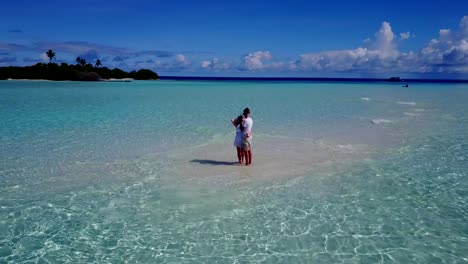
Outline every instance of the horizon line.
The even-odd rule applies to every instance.
[[[238,76],[234,77],[226,76],[164,76],[160,75],[160,80],[227,80],[250,81],[248,80],[257,81],[348,81],[352,82],[353,81],[357,82],[362,81],[387,82],[394,83],[417,82],[423,82],[446,83],[468,83],[468,79],[449,79],[415,78],[409,78],[401,79],[401,81],[390,81],[390,78],[360,78],[338,77],[244,77]]]

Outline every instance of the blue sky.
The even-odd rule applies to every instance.
[[[148,67],[162,75],[220,76],[379,77],[386,77],[397,74],[405,77],[468,78],[468,0],[422,2],[418,1],[255,1],[124,1],[117,0],[111,1],[88,0],[74,1],[49,1],[17,0],[3,3],[0,12],[0,66],[15,65],[28,65],[43,61],[46,49],[53,49],[57,55],[57,62],[73,63],[77,56],[85,57],[90,62],[100,57],[106,67],[120,67],[128,70]]]

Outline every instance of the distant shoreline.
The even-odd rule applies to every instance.
[[[468,80],[450,79],[404,79],[400,82],[392,82],[388,79],[382,78],[318,78],[296,77],[208,77],[186,76],[160,76],[160,80],[172,80],[181,81],[185,80],[190,81],[256,81],[263,82],[274,81],[285,82],[289,81],[304,82],[380,82],[401,84],[406,83],[468,83]]]
[[[8,78],[10,79],[6,79],[0,80],[1,81],[45,81],[58,82],[62,81],[69,82],[78,82],[74,80],[60,80],[42,79],[18,79]],[[135,79],[133,78],[126,78],[118,79],[114,78],[111,78],[107,79],[101,79],[93,82],[128,82],[135,81]],[[82,81],[85,82],[90,82],[88,81]]]
[[[262,82],[348,82],[352,83],[353,82],[360,83],[367,82],[392,83],[396,84],[417,83],[451,83],[468,84],[468,80],[444,79],[404,79],[400,82],[392,82],[387,79],[367,78],[308,78],[300,77],[296,78],[286,77],[206,77],[184,76],[160,76],[160,79],[153,79],[156,80],[191,81],[230,81],[247,82],[251,81]],[[61,81],[80,81],[78,80],[62,80],[40,79],[16,79],[10,78],[8,79],[0,79],[0,81],[50,81],[54,82]],[[121,79],[113,78],[101,79],[93,82],[130,82],[135,81],[138,79],[130,78],[123,78]]]

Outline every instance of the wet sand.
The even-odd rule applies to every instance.
[[[348,164],[354,160],[368,158],[373,151],[370,146],[362,144],[342,144],[322,139],[288,137],[284,136],[256,135],[253,139],[253,163],[247,167],[237,161],[236,151],[231,141],[235,134],[231,134],[212,140],[206,144],[194,147],[176,151],[172,154],[174,165],[173,175],[188,179],[192,179],[196,182],[201,181],[213,181],[260,180],[267,180],[304,175],[328,168],[336,167]]]

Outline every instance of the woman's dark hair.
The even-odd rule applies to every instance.
[[[238,116],[236,120],[236,124],[240,126],[240,130],[243,131],[244,129],[243,124],[242,126],[243,118],[244,118],[243,115],[239,115],[241,116]]]

